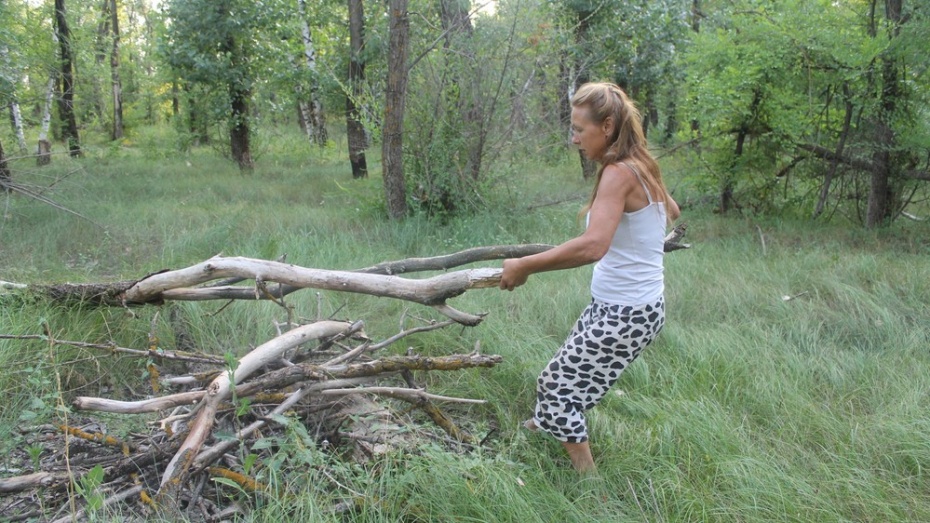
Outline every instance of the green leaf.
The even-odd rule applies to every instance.
[[[244,494],[247,492],[238,484],[234,481],[227,478],[221,477],[212,477],[211,480],[219,484],[225,485],[234,489]]]

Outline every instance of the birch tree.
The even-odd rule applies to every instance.
[[[0,44],[0,85],[0,89],[8,93],[8,103],[13,131],[16,136],[19,148],[20,154],[25,154],[27,149],[20,106],[17,99],[17,88],[21,75],[18,69],[13,62],[6,44]]]
[[[51,112],[57,79],[57,75],[53,70],[49,75],[45,92],[44,102],[37,147],[37,164],[40,166],[49,164],[51,161],[51,143],[48,138],[51,120]]]
[[[298,0],[298,9],[300,18],[302,39],[304,50],[303,58],[307,74],[305,83],[310,87],[304,90],[304,82],[298,82],[297,89],[298,103],[309,140],[316,145],[322,146],[326,144],[327,138],[324,113],[320,96],[319,82],[317,76],[317,60],[310,27],[307,18],[306,0]]]

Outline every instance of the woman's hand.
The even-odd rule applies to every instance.
[[[520,259],[506,259],[503,263],[503,271],[499,285],[500,289],[510,291],[526,282],[530,274],[525,269]]]

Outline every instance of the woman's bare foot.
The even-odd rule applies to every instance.
[[[579,474],[586,475],[591,475],[596,473],[596,469],[590,449],[589,443],[587,441],[579,443],[562,442],[563,447],[568,453],[574,468]],[[532,417],[523,423],[524,428],[532,432],[539,430]]]
[[[577,443],[562,442],[563,446],[568,453],[574,468],[579,474],[586,475],[590,475],[596,473],[596,469],[590,449],[589,443],[586,440],[585,442]]]

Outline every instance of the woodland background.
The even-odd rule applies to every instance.
[[[928,521],[930,369],[930,191],[930,4],[916,1],[511,1],[483,4],[443,1],[29,1],[0,0],[0,106],[9,112],[9,125],[0,125],[0,280],[28,285],[133,280],[164,269],[190,266],[219,253],[343,271],[410,257],[430,257],[484,245],[557,244],[580,231],[576,213],[589,193],[592,170],[568,144],[568,98],[584,80],[609,80],[623,86],[638,104],[668,185],[682,207],[692,248],[667,256],[669,323],[658,342],[624,374],[614,394],[591,413],[592,441],[601,476],[580,483],[556,443],[518,429],[532,408],[534,379],[586,303],[589,268],[538,275],[516,293],[472,290],[453,301],[464,310],[489,313],[480,327],[427,333],[407,345],[432,356],[473,350],[504,357],[496,368],[421,379],[431,392],[486,400],[486,404],[449,407],[450,415],[483,443],[473,448],[450,447],[411,423],[419,443],[365,463],[346,461],[296,424],[272,437],[274,448],[243,448],[239,471],[296,494],[286,498],[257,495],[215,476],[206,483],[213,497],[243,507],[235,516],[245,521]],[[231,359],[273,336],[283,312],[277,305],[188,303],[134,309],[74,307],[4,289],[0,300],[0,388],[0,465],[4,477],[36,471],[59,453],[62,435],[38,437],[32,428],[61,423],[100,427],[121,438],[149,430],[154,417],[86,416],[67,407],[75,396],[102,395],[128,399],[149,397],[152,361],[49,343],[50,338],[146,349],[154,332],[166,350],[179,349],[178,324],[197,350]],[[392,300],[328,292],[295,294],[289,304],[295,317],[365,318],[367,334],[379,340],[416,321],[435,322],[437,314]],[[117,483],[76,474],[69,491],[74,504],[27,507],[18,496],[0,496],[4,517],[34,510],[50,519],[80,508],[93,520],[157,519],[141,501],[100,508]]]
[[[577,85],[590,80],[612,80],[627,90],[640,106],[650,140],[666,154],[688,155],[695,168],[690,180],[725,213],[735,210],[829,218],[839,214],[851,223],[873,228],[901,217],[910,203],[925,200],[930,162],[927,98],[930,33],[926,2],[901,0],[803,1],[686,1],[628,2],[575,0],[562,2],[523,0],[472,4],[463,0],[377,2],[291,1],[181,1],[7,2],[0,3],[0,103],[9,108],[13,132],[1,135],[6,157],[18,157],[39,150],[25,139],[28,130],[41,142],[65,142],[71,155],[82,154],[82,132],[106,131],[112,147],[146,145],[140,130],[153,125],[171,125],[177,134],[176,152],[209,142],[245,170],[254,168],[273,129],[300,124],[311,144],[348,149],[353,177],[368,176],[367,161],[373,154],[383,160],[384,208],[392,219],[417,211],[444,214],[483,208],[483,197],[518,158],[560,158],[565,150],[570,97]],[[327,127],[346,128],[345,140],[328,140]]]

